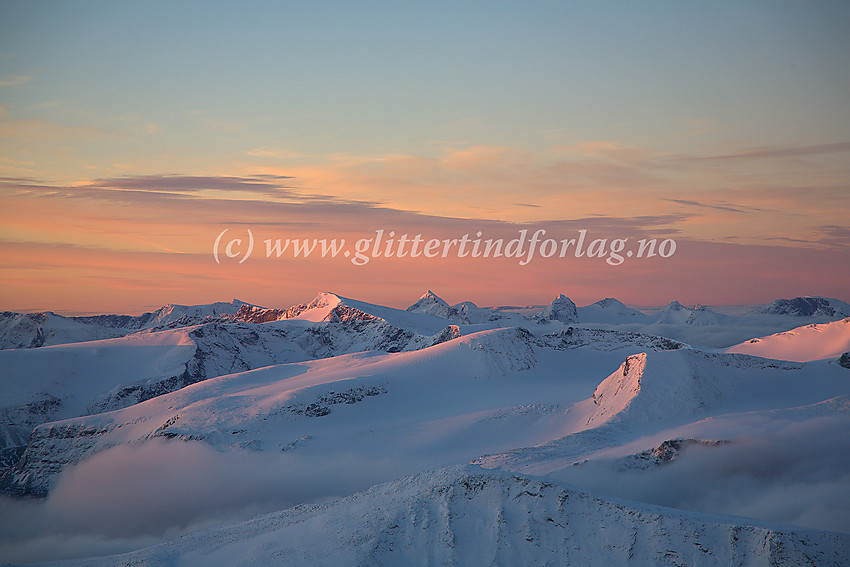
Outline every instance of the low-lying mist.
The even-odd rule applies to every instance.
[[[26,563],[56,559],[119,553],[151,545],[196,529],[238,521],[302,503],[318,502],[357,492],[377,483],[415,472],[422,463],[403,463],[385,459],[362,458],[352,454],[315,457],[305,457],[293,452],[272,455],[246,452],[220,452],[201,443],[155,440],[139,446],[116,446],[64,471],[46,499],[15,500],[7,497],[0,498],[0,562]]]
[[[692,445],[685,447],[675,461],[645,470],[621,470],[622,460],[598,460],[571,467],[553,475],[559,480],[604,494],[676,508],[721,514],[738,515],[765,521],[799,525],[818,529],[850,533],[850,416],[818,417],[801,422],[782,422],[771,432],[754,437],[741,436],[732,443],[714,446]]]

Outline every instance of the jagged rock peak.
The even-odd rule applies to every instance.
[[[549,306],[547,306],[541,314],[541,320],[555,320],[567,323],[578,322],[578,315],[575,303],[568,297],[560,293],[552,302]]]

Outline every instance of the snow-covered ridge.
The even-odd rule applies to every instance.
[[[829,323],[805,325],[792,330],[774,334],[766,337],[754,338],[726,349],[726,352],[746,354],[768,358],[788,360],[802,362],[825,359],[837,359],[844,353],[850,351],[850,317]]]
[[[582,461],[595,451],[617,446],[638,433],[665,429],[726,412],[774,410],[813,403],[850,392],[845,370],[839,366],[817,362],[802,364],[764,359],[743,355],[708,352],[687,348],[674,350],[647,351],[628,356],[618,369],[602,381],[589,399],[573,405],[566,414],[567,420],[561,436],[533,446],[515,448],[505,453],[485,455],[473,462],[491,468],[533,474],[551,474]]]
[[[142,330],[149,330],[190,326],[223,316],[232,316],[243,307],[253,307],[243,302],[235,299],[233,301],[191,306],[172,304],[166,305],[153,312],[149,312],[136,316],[107,314],[103,315],[65,317],[52,312],[23,314],[8,312],[0,313],[0,349],[27,348],[82,342],[119,337]]]
[[[820,316],[833,317],[850,317],[850,304],[833,298],[826,298],[814,296],[804,296],[791,299],[778,299],[769,304],[755,308],[754,313],[777,315],[789,315],[799,317],[816,317]]]
[[[226,564],[234,566],[277,563],[282,560],[303,565],[349,566],[362,565],[587,565],[707,565],[786,566],[807,564],[839,567],[850,554],[850,536],[681,511],[608,499],[539,479],[463,466],[427,472],[379,486],[329,504],[297,507],[237,524],[210,529],[155,547],[117,556],[59,563],[64,566],[85,565],[91,567],[125,564],[204,566]]]
[[[617,370],[600,383],[592,397],[596,408],[586,422],[589,427],[616,421],[642,422],[652,420],[661,421],[687,415],[694,415],[707,411],[725,401],[735,402],[737,397],[750,396],[762,388],[775,387],[774,380],[765,379],[765,372],[753,372],[754,369],[786,373],[802,369],[800,365],[740,356],[709,353],[691,349],[642,353],[629,356]],[[779,374],[779,379],[787,383],[788,379]]]
[[[560,293],[547,307],[515,309],[506,307],[479,307],[468,300],[451,306],[429,289],[407,311],[358,301],[323,291],[310,301],[284,308],[265,308],[237,300],[194,306],[169,304],[155,311],[136,316],[120,315],[102,315],[66,317],[51,312],[26,314],[7,312],[0,313],[0,349],[28,348],[120,337],[130,333],[179,328],[212,321],[229,322],[263,323],[294,319],[316,322],[376,318],[382,319],[395,326],[424,335],[433,335],[448,324],[475,325],[477,330],[508,326],[526,326],[537,321],[544,332],[566,325],[624,326],[627,330],[662,335],[692,343],[726,347],[747,338],[792,329],[805,319],[810,323],[822,323],[850,315],[850,305],[835,299],[808,297],[780,300],[758,307],[746,315],[724,315],[704,306],[687,307],[675,301],[653,316],[628,307],[614,298],[606,298],[580,308],[566,295]],[[728,341],[726,329],[734,326],[753,329],[751,334],[739,335]]]
[[[505,416],[508,420],[543,419],[546,413],[504,413],[505,408],[537,401],[558,402],[561,389],[573,390],[570,382],[553,383],[550,357],[568,360],[586,348],[604,360],[635,346],[670,348],[670,341],[632,334],[597,330],[568,332],[538,337],[521,328],[506,328],[460,336],[454,326],[435,336],[407,339],[398,345],[399,356],[373,354],[365,358],[345,356],[304,364],[270,366],[259,370],[210,378],[226,368],[242,371],[263,366],[263,361],[285,358],[290,352],[269,350],[297,342],[286,328],[288,321],[257,326],[210,323],[189,330],[189,335],[203,353],[190,360],[192,372],[206,377],[189,387],[148,398],[139,398],[144,392],[125,385],[99,402],[103,410],[126,407],[118,412],[103,413],[37,427],[20,461],[4,478],[4,490],[14,494],[44,495],[63,466],[80,461],[96,452],[121,443],[136,443],[162,436],[199,440],[223,447],[281,448],[305,433],[294,430],[272,428],[267,419],[292,421],[300,416],[321,417],[329,415],[334,408],[321,400],[333,398],[324,384],[342,382],[331,390],[337,393],[361,387],[367,390],[380,389],[408,409],[397,417],[403,422],[435,413],[480,410]],[[350,337],[362,340],[369,328],[382,329],[388,325],[382,321],[363,321],[358,324],[365,327]],[[395,398],[399,389],[420,392],[412,397]],[[363,415],[363,426],[381,415]],[[290,373],[310,370],[296,381]],[[496,446],[484,436],[482,449]],[[302,335],[315,341],[315,329]],[[502,384],[493,392],[480,388],[493,388],[489,383]],[[221,436],[219,432],[232,430],[241,433]],[[355,346],[341,351],[366,351]],[[536,378],[524,377],[535,370]],[[541,358],[549,362],[541,367]]]
[[[114,339],[35,349],[0,351],[0,364],[4,369],[3,395],[0,399],[0,451],[12,451],[4,461],[13,462],[21,453],[33,428],[45,422],[124,408],[214,377],[276,364],[323,359],[347,353],[366,351],[398,352],[420,349],[459,337],[458,327],[450,325],[434,335],[426,336],[395,327],[376,317],[344,317],[351,311],[339,310],[328,322],[297,321],[262,324],[212,322],[172,330],[148,331]]]
[[[268,563],[267,550],[298,564],[335,553],[364,562],[404,563],[413,556],[461,564],[471,557],[491,557],[498,563],[538,564],[592,561],[605,546],[605,564],[722,563],[776,563],[791,544],[775,535],[801,532],[737,518],[712,519],[703,515],[612,500],[558,487],[556,479],[625,498],[850,532],[850,516],[842,511],[840,487],[847,470],[850,374],[834,357],[800,363],[704,348],[689,338],[766,335],[761,329],[801,327],[779,337],[795,341],[808,356],[818,356],[828,332],[847,327],[844,321],[824,325],[830,316],[757,313],[672,305],[647,316],[611,298],[580,308],[562,293],[548,306],[514,310],[447,303],[429,291],[415,309],[401,310],[322,292],[312,300],[283,310],[229,304],[232,314],[172,309],[153,325],[118,338],[39,348],[0,351],[4,379],[0,385],[0,483],[6,494],[48,496],[32,506],[47,510],[70,495],[91,494],[91,507],[110,501],[95,479],[119,469],[106,485],[147,504],[149,493],[170,510],[167,488],[202,479],[236,485],[240,510],[270,510],[336,498],[382,482],[438,467],[474,462],[494,471],[463,467],[412,477],[387,486],[403,500],[367,500],[383,487],[323,506],[302,506],[272,515],[299,532],[269,530],[268,537],[238,525],[212,532],[228,541],[183,548],[175,541],[155,552],[175,553],[162,561],[215,562],[225,555]],[[749,511],[758,494],[735,508],[711,508],[615,490],[607,475],[632,474],[645,483],[687,480],[705,463],[759,461],[759,450],[749,456],[747,442],[775,448],[778,476],[790,471],[798,475],[788,516]],[[184,526],[230,516],[216,501],[221,489],[185,502],[193,510]],[[571,503],[605,501],[598,514],[530,506],[557,491]],[[810,532],[828,543],[825,554],[808,556],[821,564],[830,564],[829,550],[844,553],[825,532]],[[368,502],[370,512],[345,516],[348,502]],[[716,502],[723,489],[704,481],[698,490]],[[328,546],[323,526],[331,526],[343,541]],[[305,492],[299,470],[320,478]],[[287,487],[284,500],[269,499],[274,486]],[[446,507],[446,530],[430,529]],[[725,526],[723,538],[703,537],[718,524]],[[156,564],[163,556],[139,554],[133,557]],[[728,473],[702,475],[721,483]],[[786,558],[792,565],[807,558],[792,554]],[[181,541],[206,541],[202,532]],[[628,534],[638,534],[641,545],[630,544]],[[634,518],[657,512],[646,524]],[[740,535],[758,528],[752,541]],[[545,481],[515,474],[546,475]],[[811,550],[811,538],[797,547]]]

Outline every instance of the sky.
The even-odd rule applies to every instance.
[[[4,1],[0,1],[0,309],[18,311],[139,313],[169,303],[196,304],[235,298],[276,308],[310,300],[319,290],[404,308],[429,288],[452,303],[468,299],[482,305],[547,303],[560,292],[582,305],[610,296],[639,307],[667,303],[752,304],[805,294],[849,299],[850,263],[850,5],[845,2],[180,2]],[[522,265],[519,257],[459,257],[457,244],[443,257],[371,257],[363,266],[352,263],[355,241],[390,234],[444,240],[521,238],[522,230],[541,239],[598,241],[594,257],[538,253]],[[280,239],[346,240],[349,256],[267,257],[267,247]],[[639,241],[667,242],[666,254],[608,262],[614,239],[636,254]]]

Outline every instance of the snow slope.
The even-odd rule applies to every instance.
[[[313,454],[326,455],[344,448],[373,459],[390,455],[418,468],[426,463],[447,464],[471,459],[483,453],[544,441],[562,429],[565,407],[590,395],[598,380],[598,373],[625,354],[641,348],[675,348],[681,345],[651,337],[603,331],[574,332],[538,337],[521,329],[508,328],[476,333],[416,351],[387,354],[368,352],[275,366],[213,378],[117,411],[44,424],[34,429],[28,447],[14,469],[2,478],[3,489],[10,493],[44,495],[63,468],[115,445],[141,443],[158,438],[200,440],[219,449],[245,449],[278,452],[298,445]]]
[[[768,358],[803,362],[815,360],[839,358],[843,353],[850,351],[850,317],[841,320],[828,323],[807,325],[788,331],[774,334],[769,336],[752,339],[726,349],[726,352],[746,354]]]
[[[841,307],[833,300],[796,302],[742,315],[671,303],[660,316],[644,315],[610,298],[579,309],[563,294],[541,311],[480,308],[467,301],[451,307],[430,291],[407,312],[323,293],[310,302],[285,309],[266,309],[244,304],[214,316],[176,311],[125,337],[78,344],[0,352],[3,447],[0,451],[0,485],[6,494],[45,497],[29,501],[0,498],[0,561],[48,557],[39,550],[55,547],[57,557],[69,557],[79,541],[104,536],[109,546],[82,546],[99,554],[136,548],[181,534],[189,534],[160,546],[84,564],[268,564],[476,564],[479,558],[500,564],[648,564],[839,565],[848,555],[848,535],[765,524],[763,520],[850,532],[850,443],[850,371],[822,353],[840,348],[825,338],[844,335],[846,321],[800,327],[800,323],[827,322]],[[795,344],[804,363],[694,347],[655,335],[700,337],[719,342],[755,329],[782,328],[793,321],[798,330],[741,345],[782,340],[783,359]],[[275,510],[284,511],[196,533],[197,526],[219,525]],[[739,514],[763,521],[705,516],[702,512]]]
[[[0,451],[14,451],[7,456],[0,452],[0,475],[7,466],[7,457],[14,461],[23,449],[34,427],[47,422],[123,408],[213,377],[283,363],[328,358],[339,354],[372,350],[388,352],[419,349],[458,337],[457,327],[448,327],[432,336],[424,336],[392,326],[383,320],[372,317],[317,323],[297,320],[255,324],[213,322],[170,330],[137,332],[120,338],[32,349],[0,350],[0,365],[4,377],[0,385]]]
[[[786,526],[766,525],[729,517],[709,516],[608,499],[543,480],[461,466],[433,471],[374,487],[365,492],[321,506],[300,506],[242,523],[199,532],[162,545],[119,556],[58,563],[65,566],[158,565],[204,566],[265,564],[343,566],[368,565],[434,565],[457,566],[484,565],[581,565],[586,566],[635,565],[704,566],[723,565],[788,567],[797,565],[842,566],[850,555],[850,535],[827,533]]]
[[[621,302],[613,298],[605,298],[587,306],[577,308],[579,322],[586,323],[627,324],[634,323],[642,324],[651,322],[651,317],[637,310],[628,307]]]
[[[576,404],[571,409],[573,418],[558,437],[544,443],[481,457],[475,462],[484,466],[528,474],[552,474],[578,463],[597,451],[625,444],[658,431],[729,412],[756,411],[788,408],[850,394],[848,371],[837,364],[818,362],[803,364],[767,360],[743,355],[706,352],[692,349],[671,350],[630,355],[618,369],[599,384],[591,398]]]

